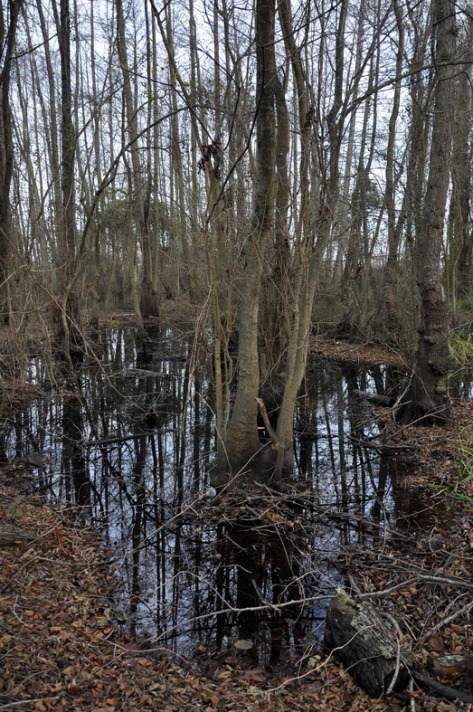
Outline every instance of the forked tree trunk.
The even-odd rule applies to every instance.
[[[448,379],[450,360],[448,345],[449,319],[446,297],[442,282],[441,257],[450,169],[452,137],[452,101],[454,81],[456,70],[453,64],[455,56],[456,40],[455,4],[450,0],[434,0],[434,28],[436,39],[434,62],[436,67],[437,80],[434,92],[434,107],[428,183],[424,207],[424,224],[419,239],[417,279],[421,298],[421,311],[418,344],[417,364],[407,399],[398,412],[397,418],[400,423],[419,422],[426,425],[445,422],[448,418]]]

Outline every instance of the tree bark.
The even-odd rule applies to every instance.
[[[34,541],[38,536],[34,533],[16,526],[10,525],[0,525],[0,548],[17,545],[17,544]]]
[[[8,281],[9,273],[10,249],[12,238],[11,232],[10,189],[13,171],[12,115],[10,103],[10,86],[12,59],[21,0],[11,0],[6,4],[0,6],[0,96],[1,100],[0,111],[0,317],[4,323],[9,323],[10,313]]]
[[[401,691],[406,687],[411,678],[445,698],[472,703],[473,697],[464,691],[446,686],[422,672],[415,660],[403,651],[399,643],[375,608],[364,602],[355,601],[342,590],[338,590],[337,594],[331,601],[326,620],[325,641],[327,647],[347,668],[356,678],[358,684],[372,697],[378,698],[396,691]]]
[[[473,37],[473,18],[469,16],[466,34],[459,55],[464,62],[459,75],[456,79],[456,88],[454,104],[454,126],[452,172],[452,188],[451,192],[449,244],[450,252],[450,284],[451,296],[454,300],[471,299],[473,267],[473,232],[470,219],[471,203],[471,190],[473,181],[472,168],[472,149],[471,144],[473,95],[472,90],[472,74],[473,52],[471,48]]]
[[[394,6],[398,35],[398,48],[396,60],[396,81],[389,124],[389,132],[387,148],[385,200],[387,213],[388,235],[388,257],[385,269],[384,295],[386,311],[386,327],[388,339],[391,340],[398,335],[400,314],[397,307],[398,301],[398,257],[400,234],[400,222],[396,223],[395,164],[396,128],[400,109],[401,97],[401,81],[404,63],[404,29],[402,8],[397,0],[394,0]]]
[[[130,143],[131,165],[131,184],[133,188],[133,207],[137,230],[139,235],[142,259],[142,276],[140,313],[136,314],[140,332],[142,332],[142,316],[159,316],[159,300],[155,280],[155,272],[153,262],[153,254],[149,229],[149,213],[150,189],[143,178],[143,173],[140,161],[138,141],[137,107],[133,95],[125,32],[125,19],[122,0],[115,0],[117,19],[117,38],[118,52],[123,78],[123,96],[127,121],[126,132]],[[135,299],[135,311],[139,308]]]
[[[257,156],[257,183],[251,231],[246,240],[245,251],[246,262],[240,308],[238,368],[238,388],[233,412],[225,440],[225,451],[220,459],[220,466],[228,466],[232,472],[236,472],[256,455],[261,448],[257,425],[257,399],[260,382],[258,344],[258,322],[265,252],[271,236],[274,218],[276,144],[275,121],[275,50],[274,43],[275,21],[275,0],[258,0],[256,10],[257,94],[256,98]]]
[[[409,672],[412,662],[402,651],[390,630],[375,609],[362,602],[356,602],[343,591],[339,590],[331,602],[326,618],[325,641],[327,648],[335,654],[349,671],[356,676],[357,683],[372,697],[380,697],[388,691],[392,681],[396,678],[393,685],[394,689],[404,689],[410,678]]]
[[[416,368],[406,402],[401,407],[397,415],[398,421],[404,424],[415,422],[427,425],[445,422],[449,418],[448,399],[448,377],[450,366],[450,358],[448,346],[449,316],[445,292],[442,282],[441,259],[447,196],[449,182],[452,138],[452,93],[456,69],[453,65],[456,43],[455,5],[451,0],[434,0],[434,28],[436,39],[434,59],[437,77],[434,92],[434,107],[429,172],[424,208],[423,228],[419,237],[417,279],[421,300],[421,310]]]

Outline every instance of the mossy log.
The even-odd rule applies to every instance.
[[[339,589],[329,605],[325,630],[325,644],[343,664],[356,678],[358,684],[372,697],[380,697],[387,692],[394,678],[394,690],[403,690],[407,685],[410,678],[409,670],[412,666],[412,661],[400,648],[398,642],[386,623],[373,607],[364,602],[356,601],[343,591]]]

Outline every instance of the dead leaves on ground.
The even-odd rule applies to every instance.
[[[64,512],[51,509],[29,498],[23,502],[13,488],[0,483],[0,514],[3,522],[35,533],[35,539],[0,550],[0,657],[3,669],[0,679],[0,709],[23,709],[29,712],[143,712],[147,711],[176,712],[203,710],[265,712],[282,710],[348,710],[360,692],[349,676],[334,662],[323,664],[299,681],[288,682],[286,678],[272,679],[262,669],[246,669],[237,665],[216,665],[210,675],[202,676],[173,663],[127,637],[114,620],[111,595],[119,582],[95,532],[76,525]],[[365,705],[362,709],[399,710],[401,705],[385,701],[378,706],[362,695]]]
[[[95,532],[76,525],[64,512],[47,508],[41,501],[24,498],[0,479],[0,513],[2,525],[20,528],[34,538],[0,550],[0,657],[3,669],[0,679],[0,709],[23,709],[33,712],[141,712],[150,709],[171,712],[202,710],[262,712],[292,710],[328,710],[348,712],[402,710],[403,704],[395,700],[369,700],[337,663],[318,659],[315,668],[305,670],[299,678],[297,670],[286,670],[286,677],[271,678],[265,670],[240,667],[238,663],[215,665],[207,676],[201,676],[141,647],[120,630],[114,615],[112,597],[118,581]],[[387,550],[385,559],[361,547],[347,548],[344,566],[360,580],[365,590],[378,591],[418,574],[436,571],[445,576],[471,581],[471,521],[453,521],[451,516],[440,517],[437,512],[430,528],[413,531],[409,526],[401,536],[404,552]],[[426,585],[411,585],[389,596],[383,604],[406,623],[411,636],[425,641],[413,652],[423,661],[468,653],[473,645],[471,630],[461,618],[435,630],[440,616],[454,613],[453,608],[444,613],[442,607],[461,593],[453,590],[450,598]],[[422,433],[428,484],[435,480],[435,467],[441,469],[443,478],[455,469],[450,440],[444,429],[433,443],[431,433]],[[416,709],[448,710],[452,708],[439,700],[428,703],[421,692],[416,699]],[[441,447],[442,457],[431,457]]]

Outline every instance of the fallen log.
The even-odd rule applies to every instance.
[[[0,528],[0,548],[11,546],[21,543],[32,541],[37,539],[37,534],[14,526],[2,525]]]
[[[325,634],[325,644],[356,678],[358,684],[372,697],[380,697],[389,691],[405,689],[410,679],[409,670],[412,666],[412,660],[403,652],[386,623],[374,608],[366,603],[356,601],[339,589],[330,604],[326,619]]]
[[[372,697],[378,697],[405,689],[412,678],[447,699],[464,701],[472,705],[473,696],[461,690],[445,686],[424,673],[412,657],[402,650],[400,644],[376,609],[364,601],[356,601],[340,588],[330,604],[326,619],[325,636],[325,645],[356,678],[357,683]]]

